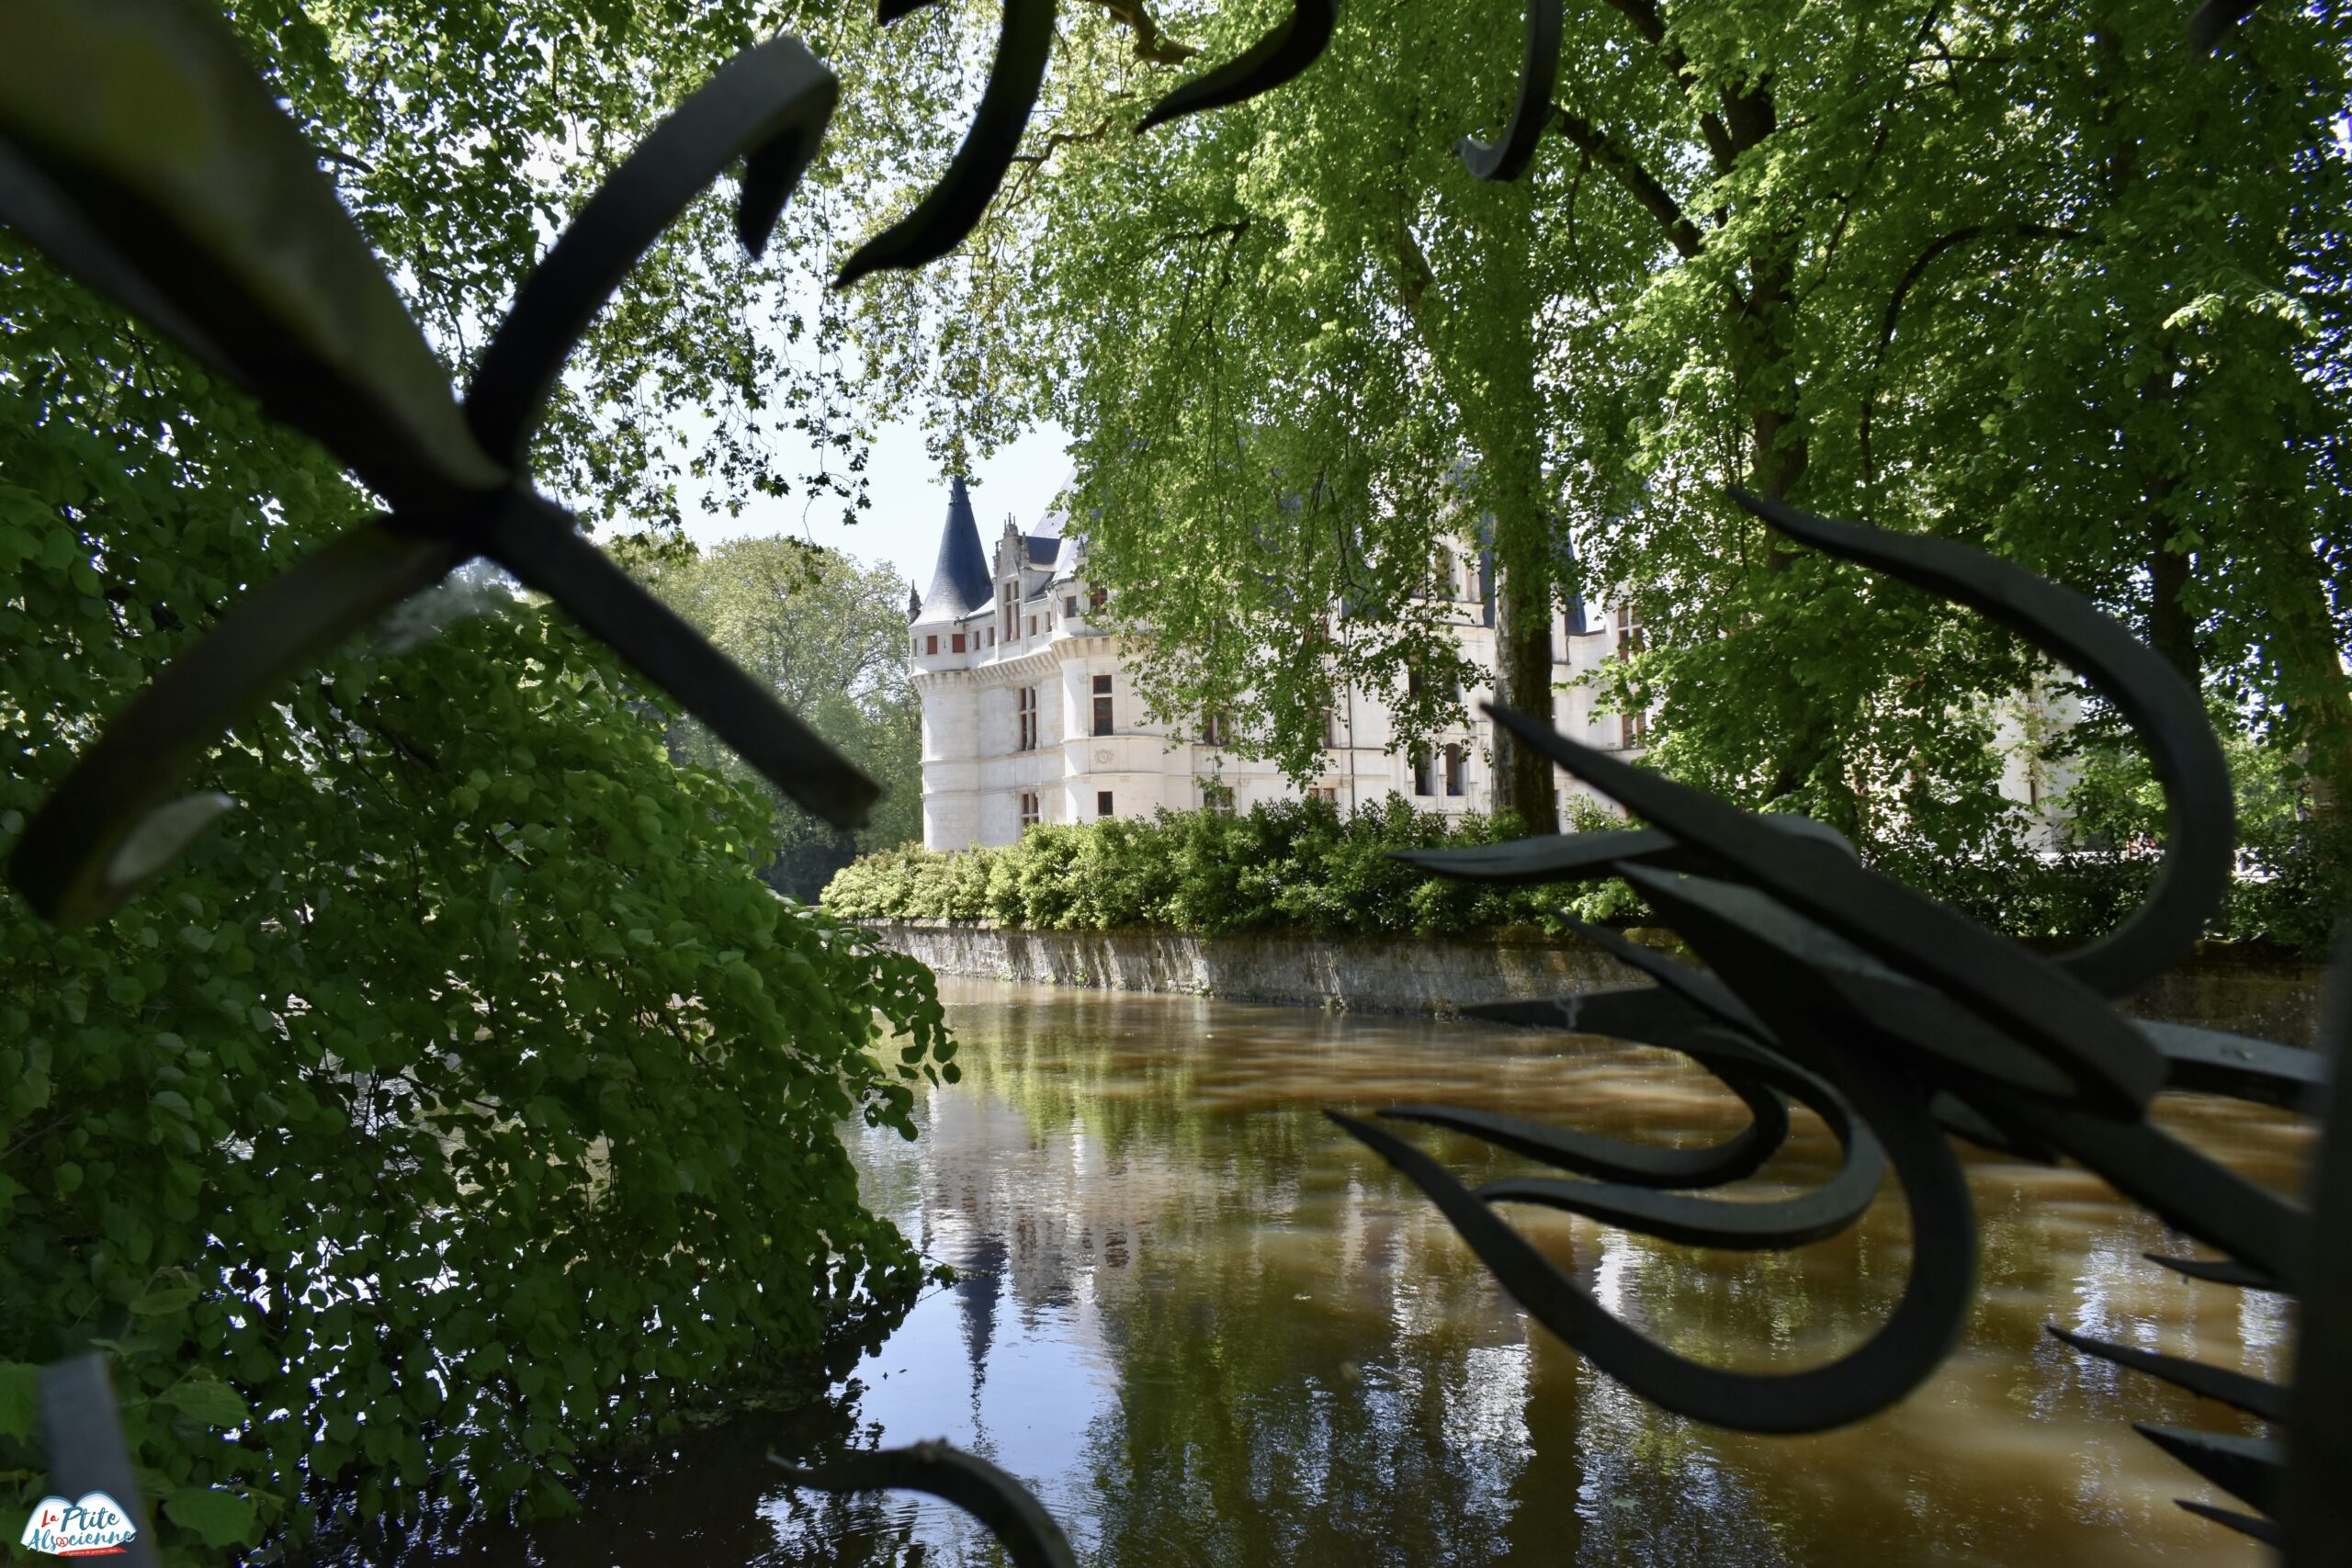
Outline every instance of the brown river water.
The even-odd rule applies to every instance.
[[[1837,1433],[1753,1438],[1663,1415],[1594,1371],[1513,1307],[1426,1201],[1318,1113],[1438,1099],[1673,1145],[1717,1141],[1745,1120],[1739,1104],[1678,1057],[1578,1037],[1184,998],[943,980],[965,1077],[920,1100],[921,1140],[855,1131],[865,1199],[961,1278],[926,1293],[887,1342],[815,1406],[741,1420],[675,1444],[645,1473],[589,1489],[580,1519],[473,1538],[462,1557],[573,1568],[683,1564],[988,1564],[1004,1558],[957,1512],[907,1494],[840,1500],[793,1491],[763,1461],[769,1448],[812,1460],[835,1443],[949,1438],[1028,1481],[1093,1568],[1563,1565],[1759,1565],[2258,1563],[2267,1552],[2173,1504],[2222,1497],[2130,1429],[2136,1419],[2257,1431],[2222,1408],[2083,1358],[2043,1334],[2045,1323],[2282,1379],[2293,1325],[2280,1298],[2186,1280],[2143,1260],[2143,1252],[2195,1249],[2085,1173],[1969,1155],[1982,1241],[1978,1297],[1962,1342],[1940,1371],[1893,1410]],[[1522,1207],[1511,1216],[1609,1307],[1688,1356],[1749,1369],[1813,1365],[1861,1340],[1900,1292],[1910,1245],[1901,1201],[1891,1190],[1853,1232],[1785,1255],[1698,1251]],[[2307,1126],[2282,1113],[2187,1096],[2163,1107],[2168,1126],[2260,1180],[2291,1188],[2312,1146]],[[1836,1145],[1802,1111],[1791,1145],[1750,1186],[1762,1197],[1826,1179]],[[1424,1130],[1416,1135],[1465,1179],[1521,1168],[1475,1141]]]

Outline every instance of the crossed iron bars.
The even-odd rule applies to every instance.
[[[1973,1289],[1973,1217],[1948,1135],[2036,1159],[2071,1156],[2225,1258],[2162,1259],[2185,1273],[2303,1299],[2293,1388],[2057,1331],[2070,1345],[2290,1427],[2287,1445],[2173,1428],[2143,1430],[2258,1513],[2184,1505],[2314,1563],[2336,1553],[2351,1522],[2327,1470],[2352,1450],[2352,1253],[2324,1245],[2352,1216],[2352,1148],[2327,1138],[2308,1209],[2247,1183],[2145,1122],[2160,1089],[2194,1089],[2343,1117],[2325,1058],[2200,1030],[2128,1022],[2107,1004],[2158,973],[2192,942],[2226,887],[2233,837],[2228,773],[2191,691],[2121,627],[2054,585],[1954,544],[1874,533],[1738,494],[1771,527],[1999,618],[2098,685],[2152,748],[2171,819],[2157,886],[2124,928],[2079,952],[2045,961],[1865,868],[1817,825],[1751,815],[1501,712],[1502,724],[1656,826],[1407,856],[1434,873],[1502,882],[1619,874],[1641,888],[1710,965],[1701,973],[1592,931],[1659,987],[1484,1010],[1494,1019],[1607,1033],[1679,1050],[1721,1078],[1751,1109],[1750,1127],[1713,1149],[1661,1151],[1478,1111],[1408,1105],[1383,1114],[1464,1131],[1587,1179],[1519,1178],[1472,1190],[1381,1127],[1333,1117],[1425,1191],[1521,1303],[1602,1369],[1668,1409],[1748,1430],[1804,1431],[1863,1417],[1907,1393],[1949,1351]],[[756,255],[819,147],[838,84],[797,41],[781,38],[743,51],[658,127],[602,186],[522,287],[459,400],[306,147],[219,27],[173,0],[12,0],[0,13],[0,219],[334,451],[390,508],[250,596],[107,727],[27,828],[7,874],[46,918],[86,921],[119,907],[207,818],[201,800],[165,802],[220,733],[354,631],[469,559],[486,555],[564,606],[803,806],[842,826],[860,821],[876,786],[599,554],[528,480],[526,449],[568,352],[628,271],[689,200],[741,159],[737,234]],[[1912,1210],[1915,1263],[1901,1303],[1876,1336],[1837,1362],[1794,1374],[1738,1374],[1687,1361],[1613,1318],[1498,1218],[1496,1204],[1534,1201],[1668,1239],[1727,1247],[1792,1247],[1853,1224],[1892,1168]],[[1053,0],[1005,0],[1001,40],[972,127],[937,188],[848,260],[838,281],[944,256],[980,220],[1011,164],[1038,93],[1052,37]],[[1057,1568],[1072,1557],[1052,1517],[1001,1470],[937,1444],[789,1471],[801,1485],[931,1490],[980,1516],[1022,1563]],[[1333,36],[1337,0],[1295,0],[1293,13],[1243,54],[1170,94],[1137,128],[1247,100],[1304,73]],[[1473,175],[1504,181],[1522,174],[1551,118],[1565,0],[1531,0],[1518,100],[1500,140],[1456,149]],[[119,1483],[120,1448],[100,1376],[75,1361],[43,1382],[58,1484]],[[1833,1179],[1801,1198],[1748,1203],[1693,1195],[1755,1173],[1786,1136],[1789,1098],[1818,1111],[1844,1149]],[[2216,48],[2252,4],[2209,0],[2189,27],[2197,48]],[[886,23],[932,0],[883,0]],[[2340,999],[2330,1038],[2352,1034]]]

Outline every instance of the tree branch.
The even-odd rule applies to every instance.
[[[1015,154],[1010,161],[1016,164],[1041,164],[1048,161],[1054,153],[1064,147],[1103,141],[1113,127],[1114,120],[1108,118],[1090,130],[1070,133],[1052,132],[1043,137],[1041,149],[1035,152]]]
[[[1660,50],[1667,67],[1688,96],[1698,93],[1703,86],[1682,48],[1669,39],[1662,15],[1649,0],[1604,0],[1610,6],[1626,17],[1643,40]],[[1718,173],[1729,174],[1738,150],[1722,118],[1703,109],[1699,116],[1701,131]]]
[[[2024,223],[1996,228],[1984,224],[1968,225],[1939,237],[1925,247],[1899,279],[1882,319],[1859,418],[1859,452],[1865,489],[1876,483],[1871,437],[1878,377],[1907,295],[1939,257],[1950,251],[1988,235],[2052,239],[2088,239],[2087,231],[2064,226]]]
[[[1090,0],[1109,12],[1113,18],[1127,27],[1135,34],[1134,57],[1156,64],[1173,66],[1183,63],[1200,52],[1193,47],[1162,38],[1158,24],[1143,0]]]
[[[1670,242],[1684,258],[1697,258],[1704,249],[1703,236],[1663,185],[1603,130],[1555,103],[1553,109],[1569,141],[1595,163],[1605,168],[1661,225]]]
[[[1170,243],[1181,241],[1197,241],[1221,237],[1234,240],[1246,233],[1251,225],[1251,220],[1245,219],[1227,222],[1212,224],[1197,230],[1172,232],[1165,237],[1165,243]]]

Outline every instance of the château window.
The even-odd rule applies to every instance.
[[[1314,786],[1309,792],[1312,799],[1337,808],[1339,802],[1339,787],[1335,786]]]
[[[1230,737],[1230,719],[1223,710],[1212,708],[1205,711],[1203,721],[1202,740],[1204,744],[1214,747],[1222,747],[1228,743]]]
[[[1008,582],[1001,585],[1000,595],[1002,615],[1003,636],[1008,642],[1017,637],[1017,585]]]
[[[1113,791],[1100,791],[1097,795],[1098,818],[1109,818],[1114,815]]]
[[[1098,588],[1091,591],[1089,603],[1090,613],[1099,615],[1105,607],[1107,601],[1107,590]]]
[[[1224,784],[1204,781],[1202,785],[1203,809],[1209,814],[1228,817],[1235,815],[1235,793],[1233,787]]]
[[[1019,797],[1021,828],[1025,829],[1038,825],[1041,819],[1039,794],[1033,792],[1022,792]]]
[[[1647,715],[1640,712],[1631,712],[1619,715],[1621,748],[1629,750],[1644,746],[1646,742]]]
[[[1030,615],[1026,619],[1026,636],[1033,637],[1037,634],[1037,617]]]
[[[924,640],[925,644],[924,652],[928,655],[935,655],[938,651],[938,638],[936,635],[927,635]]]
[[[1079,604],[1077,596],[1073,594],[1065,596],[1064,603],[1064,609],[1066,617],[1074,618],[1079,615]]]
[[[1460,797],[1465,794],[1465,754],[1464,746],[1457,743],[1447,745],[1444,750],[1444,773],[1445,794],[1449,796]]]
[[[1413,778],[1413,794],[1418,796],[1429,796],[1433,794],[1432,760],[1430,750],[1424,745],[1413,747],[1410,756]]]
[[[958,632],[952,635],[951,639],[951,652],[961,653],[967,651],[967,640],[966,634]]]
[[[1092,703],[1092,733],[1097,736],[1109,736],[1114,733],[1113,677],[1106,675],[1095,675],[1091,682]]]
[[[1026,751],[1037,750],[1038,741],[1037,715],[1037,693],[1035,687],[1017,689],[1016,695],[1017,725],[1017,750]]]
[[[1318,710],[1320,718],[1321,745],[1327,750],[1337,746],[1335,712],[1332,708],[1325,707]]]
[[[1628,658],[1642,651],[1644,644],[1642,622],[1635,608],[1630,604],[1620,604],[1615,611],[1615,652],[1619,658]]]
[[[1439,596],[1449,599],[1454,596],[1456,579],[1454,558],[1445,545],[1436,547],[1434,577]]]

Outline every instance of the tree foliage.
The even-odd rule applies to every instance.
[[[908,582],[888,567],[865,567],[839,553],[781,536],[733,540],[695,555],[654,557],[645,564],[658,593],[721,650],[773,688],[786,705],[885,789],[866,827],[854,834],[831,829],[782,798],[693,720],[681,720],[670,732],[673,758],[728,774],[773,795],[778,816],[779,859],[765,874],[778,890],[812,903],[829,878],[858,853],[921,840],[921,706],[910,682],[906,637]]]
[[[1296,81],[1248,105],[1126,135],[1175,73],[1137,63],[1107,23],[1073,28],[1023,182],[961,272],[919,284],[1011,330],[955,359],[953,377],[996,389],[975,408],[1051,413],[1081,435],[1094,565],[1159,651],[1141,674],[1170,713],[1258,693],[1272,728],[1243,741],[1288,760],[1336,681],[1382,684],[1427,650],[1411,590],[1437,530],[1491,514],[1499,555],[1534,522],[1590,599],[1631,603],[1649,627],[1645,653],[1611,668],[1614,700],[1659,708],[1656,764],[1751,804],[1806,810],[1881,853],[1900,840],[1962,854],[2021,829],[1993,786],[1992,707],[2038,677],[2020,645],[1972,615],[1773,540],[1724,496],[1732,483],[1835,514],[1971,541],[2069,584],[2133,625],[2218,702],[2228,724],[2299,777],[2309,814],[2326,821],[2351,785],[2345,491],[2347,151],[2340,131],[2352,81],[2334,0],[2258,8],[2216,56],[2191,49],[2175,0],[1598,3],[1572,5],[1550,132],[1518,186],[1482,186],[1449,152],[1457,136],[1494,131],[1516,83],[1518,6],[1349,10],[1324,58]],[[1229,57],[1283,8],[1159,6],[1163,32]],[[1357,632],[1329,646],[1302,633],[1336,607]]]
[[[665,755],[662,700],[556,614],[455,586],[408,609],[231,733],[198,778],[235,808],[117,917],[86,931],[50,931],[13,899],[0,912],[0,1200],[8,1253],[0,1303],[0,1530],[19,1530],[46,1470],[31,1432],[33,1365],[93,1346],[108,1351],[132,1456],[169,1562],[295,1541],[326,1517],[406,1523],[507,1505],[560,1507],[579,1457],[717,1400],[913,1288],[922,1270],[903,1236],[862,1209],[836,1128],[847,1117],[910,1133],[909,1079],[954,1069],[928,975],[761,884],[777,840],[765,797]],[[242,594],[372,509],[334,462],[0,234],[0,722],[14,761],[0,786],[0,853],[98,725]],[[746,6],[295,6],[261,0],[231,15],[256,60],[341,177],[345,198],[457,370],[562,212],[673,98],[779,14]],[[577,362],[541,457],[595,516],[661,516],[673,493],[655,446],[717,410],[712,460],[740,490],[769,483],[727,422],[782,395],[792,370],[752,327],[760,299],[711,200],[649,259]]]

